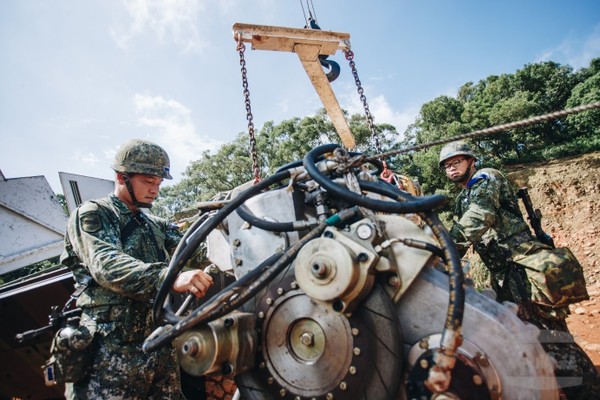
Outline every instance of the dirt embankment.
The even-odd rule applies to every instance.
[[[569,247],[577,257],[583,267],[590,299],[569,307],[572,312],[567,321],[576,341],[588,352],[598,369],[600,362],[600,151],[577,157],[544,163],[539,163],[512,167],[508,172],[515,185],[527,187],[535,208],[539,208],[543,216],[542,222],[545,231],[552,236],[556,245]]]

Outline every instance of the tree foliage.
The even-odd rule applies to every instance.
[[[152,209],[155,214],[167,217],[193,207],[197,202],[209,200],[219,193],[226,192],[253,179],[253,166],[249,141],[247,133],[240,133],[235,140],[220,147],[216,153],[204,152],[199,160],[194,161],[187,167],[183,178],[177,185],[161,188],[161,195]],[[334,143],[341,144],[338,134],[324,110],[320,110],[315,116],[286,120],[276,125],[272,122],[267,122],[256,135],[256,153],[262,177],[272,174],[279,168],[292,162],[299,161],[312,149],[323,144]],[[348,122],[357,142],[357,151],[374,152],[374,148],[371,131],[364,116],[354,115],[348,117]],[[393,126],[388,124],[378,124],[374,126],[382,149],[389,148],[393,142],[397,140],[398,134]]]
[[[493,75],[476,83],[467,81],[460,89],[455,97],[444,95],[423,104],[413,123],[400,135],[392,125],[384,124],[374,125],[381,150],[386,151],[405,148],[459,135],[501,124],[512,122],[600,100],[600,57],[591,61],[589,67],[576,71],[571,68],[551,61],[529,64],[511,74]],[[471,141],[480,155],[478,163],[499,168],[507,164],[532,162],[600,150],[600,110],[593,110],[563,118],[539,123],[476,139]],[[218,193],[230,190],[252,179],[252,162],[247,134],[241,132],[233,142],[224,145],[214,154],[207,152],[189,165],[181,182],[162,191],[156,209],[166,216],[193,206],[195,202],[208,200]],[[311,149],[324,143],[339,143],[339,137],[323,109],[314,116],[287,120],[277,124],[267,121],[256,135],[257,153],[262,176],[266,176],[286,164],[301,159]],[[453,194],[455,187],[449,183],[438,166],[439,145],[417,152],[390,157],[386,162],[395,170],[418,181],[425,193]],[[346,116],[357,143],[357,151],[373,154],[378,152],[366,119],[361,115]]]
[[[600,59],[593,59],[588,67],[574,72],[571,67],[548,61],[528,65],[512,74],[494,75],[476,83],[468,82],[459,89],[456,98],[441,96],[423,105],[414,123],[406,130],[403,141],[394,146],[399,148],[413,146],[531,117],[590,103],[600,101]],[[600,150],[600,110],[591,110],[564,118],[543,122],[472,140],[471,144],[479,151],[479,164],[500,168],[509,164],[539,161]],[[398,158],[400,171],[419,179],[425,192],[451,193],[454,189],[437,166],[437,159],[441,145]]]

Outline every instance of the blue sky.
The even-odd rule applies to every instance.
[[[45,0],[1,0],[0,7],[0,168],[7,179],[44,174],[57,194],[62,192],[58,177],[59,171],[110,179],[114,178],[109,166],[118,145],[131,138],[145,138],[163,145],[170,155],[176,183],[187,165],[207,150],[213,151],[247,129],[238,56],[230,27],[236,22],[293,27],[303,27],[307,0]],[[455,96],[459,86],[495,74],[512,73],[528,64],[550,59],[577,69],[587,66],[592,58],[600,57],[600,0],[503,0],[400,0],[390,1],[312,0],[321,29],[349,33],[358,71],[376,123],[392,123],[401,134],[414,119],[423,103],[442,95]],[[252,51],[248,48],[246,57],[254,120],[257,132],[265,122],[313,115],[322,106],[295,53]],[[333,58],[342,66],[342,75],[332,86],[343,108],[358,114],[362,109],[347,62],[340,52]]]

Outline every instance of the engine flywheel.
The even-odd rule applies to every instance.
[[[352,399],[391,400],[396,398],[402,374],[402,337],[397,314],[389,296],[377,285],[350,316],[335,311],[332,304],[315,301],[300,290],[293,280],[293,276],[289,275],[275,286],[271,285],[257,297],[253,307],[261,323],[260,346],[255,366],[252,370],[235,377],[242,398],[251,400],[284,399]]]

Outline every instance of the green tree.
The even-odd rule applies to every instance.
[[[203,153],[200,159],[192,162],[186,169],[183,180],[175,185],[161,189],[161,195],[153,207],[153,212],[165,218],[193,207],[197,202],[209,200],[219,193],[229,191],[253,179],[252,160],[247,133],[240,133],[233,142],[221,146],[215,154],[208,152]],[[273,173],[280,167],[294,161],[300,161],[309,151],[318,146],[329,143],[340,143],[340,138],[324,110],[320,110],[315,116],[286,120],[276,125],[272,122],[267,122],[255,136],[258,161],[263,177]],[[357,149],[374,154],[372,135],[364,116],[354,115],[349,117],[348,121],[357,143]],[[397,139],[398,134],[393,126],[388,124],[375,125],[376,134],[383,148],[387,149]]]
[[[455,98],[445,95],[423,104],[415,120],[401,136],[392,125],[376,124],[375,128],[380,148],[384,151],[401,149],[543,114],[600,100],[600,57],[591,61],[589,67],[573,72],[572,68],[551,61],[529,64],[511,74],[492,75],[476,83],[468,82],[461,86]],[[600,110],[594,110],[561,119],[542,122],[472,140],[481,155],[481,165],[499,167],[505,164],[547,160],[558,156],[600,149]],[[240,133],[234,141],[223,146],[214,154],[204,153],[200,159],[191,163],[179,184],[165,189],[156,207],[168,215],[192,206],[195,202],[209,199],[217,193],[230,190],[252,179],[252,162],[246,133]],[[325,143],[339,143],[339,137],[323,109],[313,117],[295,118],[276,124],[268,121],[256,135],[257,151],[262,176],[266,176],[287,163],[300,160],[310,149]],[[450,193],[453,189],[438,166],[438,156],[441,145],[417,152],[390,157],[386,162],[394,170],[418,180],[425,193]],[[346,116],[357,143],[356,150],[370,154],[377,153],[376,145],[364,115]]]
[[[57,256],[52,258],[35,263],[15,270],[4,274],[0,275],[0,285],[24,279],[36,274],[50,271],[61,267],[62,266],[59,262],[59,256]]]
[[[568,126],[572,133],[571,134],[580,145],[584,151],[592,151],[600,148],[600,110],[596,109],[576,114],[570,115],[567,119]],[[591,63],[589,68],[584,70],[580,75],[586,78],[572,89],[571,95],[567,101],[566,106],[569,108],[592,103],[600,101],[600,58],[595,58]]]

